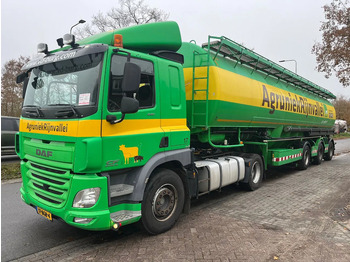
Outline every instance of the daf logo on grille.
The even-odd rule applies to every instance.
[[[51,157],[52,155],[52,151],[48,151],[39,149],[36,149],[36,155],[41,156],[47,157]]]

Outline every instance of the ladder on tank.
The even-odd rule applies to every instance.
[[[200,53],[194,50],[193,57],[193,63],[192,86],[192,102],[191,109],[192,113],[191,122],[191,128],[199,127],[203,127],[208,128],[208,117],[209,107],[208,103],[209,93],[209,81],[210,59],[210,51],[204,53]],[[197,77],[196,74],[199,74],[198,69],[203,68],[201,67],[206,67],[204,74]],[[198,93],[205,97],[203,100],[196,100],[195,97]],[[196,66],[196,61],[199,60],[198,66]],[[204,60],[201,58],[205,57]]]

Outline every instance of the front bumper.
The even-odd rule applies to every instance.
[[[56,175],[49,169],[42,166],[38,167],[22,161],[21,165],[21,169],[23,180],[23,185],[20,190],[22,199],[25,203],[34,207],[39,207],[51,213],[54,219],[60,219],[68,224],[82,229],[98,231],[103,230],[115,229],[114,225],[117,224],[119,229],[120,226],[136,222],[141,218],[141,203],[122,203],[117,205],[109,206],[109,199],[107,178],[96,174],[86,174],[82,175],[76,174],[64,174]],[[94,206],[89,208],[73,208],[73,201],[77,193],[81,190],[98,186],[101,189],[99,198]],[[91,219],[91,222],[81,223],[74,222],[74,218],[84,218]],[[63,180],[65,184],[55,187],[55,183],[62,183]],[[66,176],[65,180],[56,178]],[[59,204],[56,200],[60,200]],[[57,194],[56,196],[52,192]]]
[[[23,176],[23,185],[20,190],[22,199],[25,203],[34,207],[39,207],[49,212],[54,216],[52,217],[61,219],[70,225],[80,228],[90,230],[106,230],[111,229],[113,222],[110,217],[110,211],[108,207],[107,184],[106,178],[95,175],[76,175],[72,177],[70,190],[68,190],[68,197],[64,206],[57,208],[51,205],[49,205],[36,196],[29,185],[30,183],[27,177]],[[101,191],[100,196],[96,204],[90,208],[72,208],[74,198],[77,192],[88,187],[100,187]],[[74,218],[89,218],[93,219],[89,223],[83,224],[74,222]]]

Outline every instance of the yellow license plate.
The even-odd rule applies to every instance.
[[[37,209],[37,213],[42,216],[46,218],[51,221],[52,221],[52,214],[49,212],[39,207],[35,208]]]

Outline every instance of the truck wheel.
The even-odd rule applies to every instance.
[[[244,184],[246,188],[247,189],[253,191],[259,188],[260,187],[262,182],[264,169],[263,168],[263,163],[261,157],[257,155],[255,155],[252,160],[250,167],[248,167],[248,174],[249,178],[247,183]]]
[[[305,170],[309,167],[311,158],[311,154],[310,147],[308,143],[305,143],[303,149],[302,158],[298,163],[298,169],[301,170]]]
[[[157,173],[151,178],[146,187],[144,198],[141,211],[142,212],[141,223],[143,227],[148,233],[153,235],[162,233],[172,228],[182,212],[184,204],[184,188],[182,180],[176,173],[171,170],[165,169],[159,169]]]
[[[324,158],[324,160],[328,161],[332,160],[332,159],[334,155],[334,141],[332,140],[329,142],[328,151],[329,152],[325,153]]]
[[[320,142],[318,146],[317,155],[318,156],[314,157],[313,162],[313,164],[318,165],[322,163],[322,160],[324,156],[324,146],[322,142]]]

